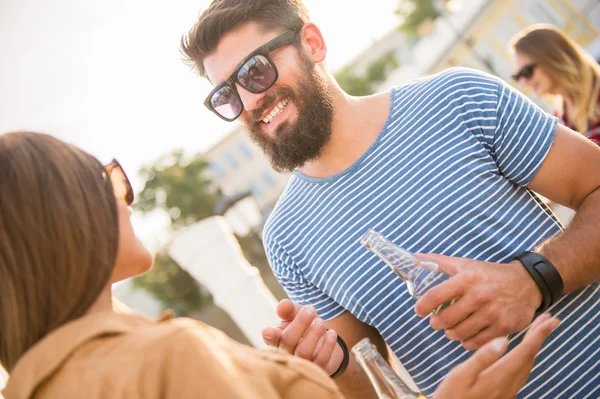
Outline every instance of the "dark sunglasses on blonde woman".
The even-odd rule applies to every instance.
[[[114,188],[115,196],[130,205],[133,203],[134,197],[133,189],[129,180],[122,167],[116,159],[113,159],[109,164],[105,166],[108,176],[109,176]]]
[[[534,72],[537,65],[535,64],[529,64],[531,65],[527,65],[522,68],[516,73],[512,75],[513,79],[518,82],[521,78],[528,79],[532,77]]]

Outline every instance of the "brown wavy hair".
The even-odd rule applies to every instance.
[[[48,135],[26,132],[0,134],[0,363],[9,373],[25,352],[53,330],[81,316],[86,312],[109,282],[116,260],[119,238],[117,206],[111,183],[102,164],[90,154]]]
[[[277,29],[299,31],[305,23],[310,21],[309,14],[301,0],[213,0],[207,9],[203,11],[199,18],[188,34],[181,38],[181,51],[187,64],[193,67],[201,76],[206,77],[203,60],[216,49],[223,36],[249,22],[256,22],[264,31],[268,31]]]
[[[555,84],[563,89],[572,103],[575,112],[569,118],[576,130],[582,133],[588,132],[589,122],[600,119],[600,112],[597,99],[600,88],[600,67],[596,62],[585,50],[558,28],[547,24],[537,24],[524,29],[512,39],[511,46],[514,51],[528,55],[538,65],[542,66]]]

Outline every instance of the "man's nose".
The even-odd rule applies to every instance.
[[[265,96],[265,92],[256,94],[249,91],[242,87],[238,84],[236,84],[236,88],[244,106],[245,111],[249,112],[259,108],[259,104],[260,100]]]

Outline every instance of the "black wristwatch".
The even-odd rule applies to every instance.
[[[563,296],[564,285],[563,281],[558,271],[548,259],[541,255],[535,252],[525,251],[513,259],[519,260],[534,280],[542,295],[542,303],[535,313],[542,313],[559,300]]]

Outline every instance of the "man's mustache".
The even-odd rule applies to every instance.
[[[275,104],[278,99],[282,97],[292,99],[294,96],[292,89],[282,88],[275,93],[265,95],[259,102],[259,107],[249,112],[253,123],[258,123],[262,120],[262,116],[264,112]]]

